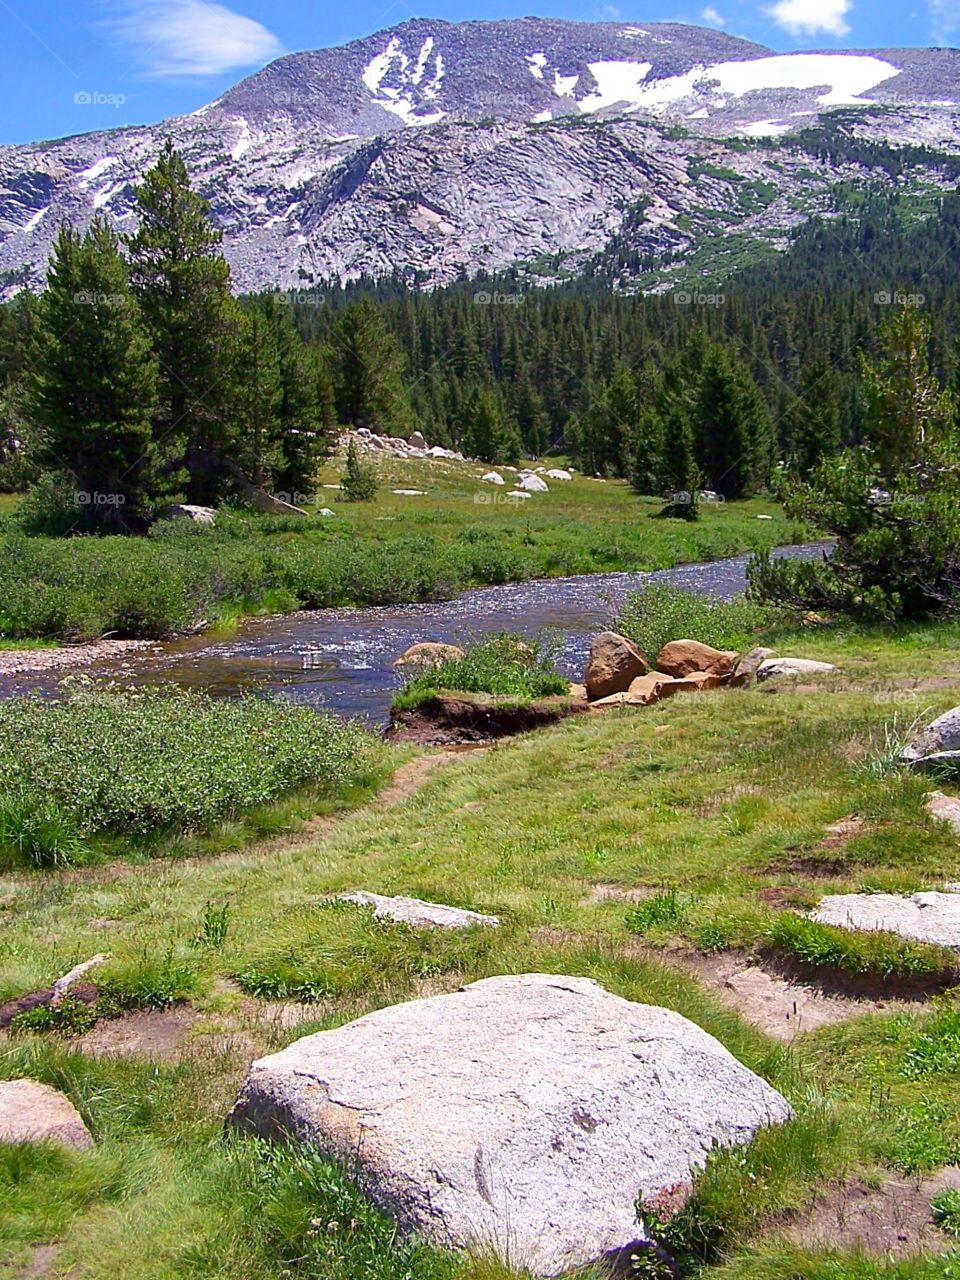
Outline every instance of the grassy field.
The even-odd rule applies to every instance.
[[[467,463],[408,461],[377,455],[380,491],[372,503],[347,503],[336,488],[318,488],[310,517],[268,517],[224,512],[215,531],[167,521],[144,540],[119,537],[55,539],[20,534],[12,504],[0,522],[0,644],[23,639],[88,640],[103,636],[159,638],[201,624],[224,624],[241,615],[340,605],[375,605],[446,599],[471,586],[602,571],[655,569],[720,558],[803,539],[777,506],[764,500],[704,507],[698,523],[660,519],[661,502],[636,497],[625,482],[578,477],[525,500],[505,500],[504,491],[478,482],[486,467]],[[343,464],[332,459],[321,477],[322,484],[337,485]],[[421,489],[423,496],[396,495],[395,489]],[[322,505],[334,510],[333,518],[316,514]]]
[[[869,1254],[844,1243],[844,1182],[874,1196],[930,1201],[925,1176],[960,1159],[960,1005],[936,992],[951,954],[801,933],[796,912],[827,892],[863,888],[917,890],[960,878],[957,837],[923,812],[924,783],[892,766],[893,744],[915,721],[960,703],[959,625],[899,633],[816,626],[773,638],[774,648],[839,663],[840,672],[806,686],[719,691],[576,720],[483,751],[446,757],[393,754],[399,772],[389,790],[298,834],[210,843],[186,857],[0,875],[0,1001],[45,986],[79,960],[106,949],[111,955],[97,979],[125,1017],[102,1023],[84,1038],[20,1033],[0,1045],[0,1076],[33,1075],[67,1090],[99,1138],[93,1155],[0,1148],[0,1275],[41,1274],[78,1280],[269,1280],[297,1276],[341,1280],[495,1280],[512,1274],[486,1260],[456,1257],[401,1239],[338,1170],[312,1156],[223,1139],[222,1122],[252,1057],[377,1007],[491,974],[537,970],[589,975],[628,998],[671,1006],[701,1025],[791,1098],[798,1119],[742,1151],[714,1158],[685,1211],[659,1230],[686,1275],[728,1280],[931,1280],[960,1275],[952,1237],[932,1227],[923,1255],[897,1261],[897,1232],[877,1232]],[[352,889],[405,893],[501,915],[501,930],[422,936],[375,922],[363,909],[324,906],[326,895]],[[725,966],[744,967],[781,1000],[775,1005],[729,985]],[[833,1233],[813,1234],[817,1214]]]

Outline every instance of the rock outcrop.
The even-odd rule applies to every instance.
[[[612,631],[604,631],[593,640],[585,680],[588,696],[593,702],[617,693],[626,693],[635,679],[648,673],[649,667],[645,658],[629,639]]]
[[[699,672],[717,676],[727,676],[731,674],[738,657],[735,652],[721,651],[702,643],[687,638],[667,643],[661,651],[656,662],[656,670],[680,679]]]
[[[960,767],[960,707],[952,709],[932,722],[927,728],[919,733],[902,753],[903,761],[916,769],[943,767]]]
[[[446,1246],[488,1249],[515,1268],[550,1277],[643,1243],[649,1237],[636,1215],[636,1204],[688,1180],[713,1147],[746,1143],[762,1126],[784,1122],[792,1113],[784,1098],[735,1059],[717,1040],[673,1011],[622,1000],[587,978],[528,974],[486,979],[453,993],[382,1009],[341,1028],[304,1038],[279,1053],[253,1063],[229,1123],[265,1137],[292,1137],[350,1163],[373,1199],[396,1215],[402,1225]]]

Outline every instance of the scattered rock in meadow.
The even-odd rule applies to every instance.
[[[706,673],[717,676],[726,676],[732,673],[738,654],[728,651],[721,651],[696,641],[688,639],[681,639],[668,643],[661,651],[656,662],[657,670],[676,678],[682,678],[698,673]]]
[[[756,672],[756,679],[761,682],[776,678],[796,679],[824,675],[834,672],[836,668],[833,664],[801,658],[782,657],[768,659],[761,663]]]
[[[679,693],[700,692],[724,686],[730,682],[731,678],[728,674],[724,676],[702,671],[692,673],[685,677],[667,679],[661,686],[658,692],[660,698],[671,696]]]
[[[426,440],[420,431],[414,431],[407,441],[410,448],[422,450],[426,451],[428,447]]]
[[[374,919],[389,919],[415,928],[434,927],[450,929],[462,929],[480,925],[490,927],[499,927],[498,917],[404,896],[391,897],[364,891],[339,895],[339,900],[373,908]]]
[[[93,1139],[77,1110],[66,1096],[54,1088],[31,1079],[17,1079],[0,1083],[0,1141],[12,1144],[50,1142],[60,1146],[87,1151],[93,1147]]]
[[[764,662],[777,657],[774,650],[763,647],[756,647],[740,658],[734,669],[733,678],[735,684],[740,685],[747,684],[756,679],[757,673],[760,667]]]
[[[631,682],[628,692],[631,696],[641,699],[640,705],[650,705],[658,701],[664,694],[664,687],[674,683],[673,678],[658,671],[654,671],[638,677]]]
[[[192,504],[175,504],[169,508],[166,514],[170,519],[184,519],[203,526],[211,527],[216,524],[216,510],[211,507]]]
[[[401,496],[426,496],[425,491],[414,489],[394,489],[393,494]]]
[[[492,471],[485,474],[481,477],[481,481],[485,483],[492,484],[496,486],[502,486],[506,483],[502,475],[494,471]]]
[[[509,491],[508,497],[523,500],[528,500],[532,497],[531,493],[517,489]]]
[[[902,753],[902,759],[912,767],[918,769],[941,766],[960,766],[960,706],[945,713],[917,735]]]
[[[826,896],[811,917],[821,923],[854,930],[891,932],[907,939],[949,947],[960,947],[960,895],[948,892],[929,891],[906,895],[883,893],[857,893]]]
[[[569,693],[571,698],[578,701],[584,701],[588,698],[586,685],[578,683],[571,683],[569,687]]]
[[[321,517],[329,518],[334,516],[335,514],[333,510],[324,506],[323,508],[320,508],[317,514]]]
[[[612,631],[604,631],[593,640],[585,680],[590,700],[599,700],[616,693],[626,693],[635,679],[648,673],[649,667],[645,658],[630,640]]]
[[[938,790],[929,794],[925,799],[925,810],[936,820],[948,824],[960,836],[960,798],[946,795]]]
[[[394,667],[415,666],[429,666],[438,667],[447,661],[458,661],[464,657],[464,651],[457,646],[440,642],[418,642],[408,648],[394,663]]]
[[[517,487],[521,490],[528,492],[549,492],[549,487],[539,474],[531,473],[522,476],[517,483]]]
[[[568,470],[560,468],[555,468],[546,471],[547,478],[563,482],[572,480],[572,474]]]
[[[374,1201],[395,1213],[401,1225],[443,1245],[489,1250],[513,1268],[551,1277],[649,1241],[634,1207],[688,1180],[714,1147],[747,1143],[762,1126],[786,1122],[793,1114],[786,1100],[699,1027],[672,1011],[622,1000],[587,978],[529,974],[485,979],[455,992],[381,1009],[341,1028],[312,1035],[252,1065],[229,1123],[267,1138],[291,1137],[349,1163]]]

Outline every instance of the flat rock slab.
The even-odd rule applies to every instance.
[[[382,1009],[346,1026],[304,1038],[280,1053],[254,1063],[230,1118],[232,1124],[264,1136],[287,1135],[315,1146],[354,1167],[371,1198],[396,1214],[403,1226],[443,1245],[491,1250],[514,1268],[549,1277],[650,1240],[634,1209],[638,1195],[649,1199],[687,1180],[713,1146],[746,1143],[761,1126],[787,1121],[793,1113],[784,1098],[740,1063],[714,1038],[673,1011],[623,1000],[586,978],[531,974],[485,979],[452,993]]]
[[[909,896],[883,893],[833,895],[824,898],[811,917],[818,922],[861,931],[881,930],[895,933],[906,939],[960,949],[960,893],[930,891],[918,893]]]
[[[30,1079],[0,1082],[0,1141],[13,1144],[51,1142],[57,1145],[78,1150],[90,1150],[93,1146],[93,1140],[80,1115],[67,1097],[52,1087]]]
[[[339,900],[373,908],[375,919],[389,919],[415,928],[434,927],[453,929],[462,929],[480,925],[490,927],[500,926],[498,917],[403,896],[390,897],[363,891],[339,896]]]
[[[832,664],[806,659],[784,657],[786,658],[771,658],[762,662],[756,670],[756,679],[760,682],[776,678],[796,679],[829,674],[835,671],[836,667]]]

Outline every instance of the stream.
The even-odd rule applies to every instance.
[[[726,600],[744,591],[749,554],[730,559],[651,572],[599,574],[530,581],[471,590],[451,601],[400,606],[327,609],[247,621],[223,639],[209,633],[169,642],[117,659],[98,661],[82,669],[86,674],[131,686],[172,682],[227,698],[247,691],[280,693],[300,703],[327,708],[344,717],[360,716],[385,724],[398,679],[391,664],[415,641],[467,642],[504,629],[530,635],[557,633],[559,669],[574,679],[581,679],[592,637],[611,622],[625,596],[647,583],[662,582]],[[54,693],[64,672],[25,672],[0,677],[0,698],[30,691]],[[775,555],[809,558],[824,553],[825,544],[780,549]]]

